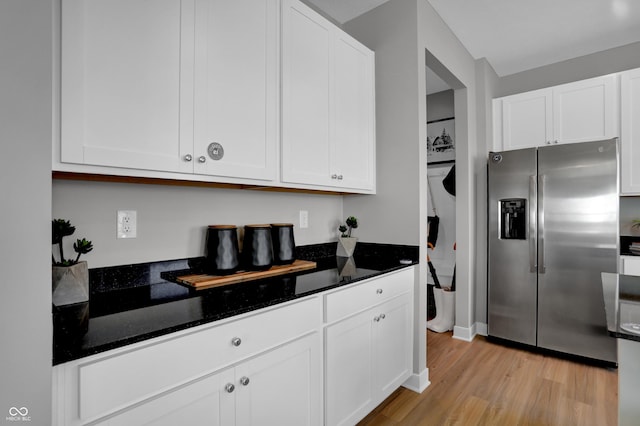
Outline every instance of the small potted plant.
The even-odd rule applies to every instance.
[[[346,220],[346,224],[341,224],[338,229],[341,233],[338,242],[337,248],[336,255],[342,257],[350,257],[353,255],[357,242],[357,238],[351,236],[352,230],[358,228],[358,222],[357,218],[353,216],[349,216]]]
[[[77,254],[75,258],[65,258],[64,252],[63,241],[64,237],[71,236],[75,231],[75,227],[70,224],[70,222],[63,219],[54,219],[52,222],[52,244],[58,246],[59,261],[52,252],[52,296],[53,304],[57,306],[86,302],[89,300],[89,278],[87,261],[79,261],[81,255],[88,253],[93,249],[92,242],[85,239],[77,239],[73,246],[75,253]]]

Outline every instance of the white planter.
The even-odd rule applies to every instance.
[[[356,274],[356,265],[353,257],[349,257],[339,256],[337,260],[337,265],[340,277],[348,277],[352,276]]]
[[[349,257],[353,256],[355,249],[357,241],[357,237],[339,237],[337,247],[336,256],[343,257]]]
[[[85,302],[89,301],[89,281],[88,266],[86,261],[82,261],[77,264],[68,267],[62,266],[52,266],[52,300],[54,305],[59,306]]]

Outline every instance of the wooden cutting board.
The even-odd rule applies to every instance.
[[[317,266],[316,262],[300,260],[295,260],[292,264],[286,265],[273,265],[270,269],[262,271],[240,271],[230,275],[219,276],[203,274],[194,274],[179,276],[175,278],[178,283],[187,285],[196,289],[202,289],[238,283],[281,275],[306,270],[313,269]]]

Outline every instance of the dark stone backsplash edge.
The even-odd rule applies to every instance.
[[[101,293],[119,289],[145,286],[165,281],[161,274],[165,272],[188,269],[201,271],[205,256],[162,261],[94,268],[89,269],[90,293]],[[419,251],[419,246],[358,242],[354,255],[359,258],[378,257],[383,257],[394,260],[407,259],[418,263]],[[315,261],[335,257],[337,242],[328,242],[315,244],[296,246],[296,255],[297,259]]]

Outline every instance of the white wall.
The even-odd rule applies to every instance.
[[[344,214],[355,215],[361,220],[358,235],[365,240],[386,243],[421,245],[421,259],[426,257],[426,194],[421,190],[426,188],[426,113],[425,61],[419,57],[417,26],[417,9],[415,0],[395,0],[384,4],[345,24],[345,29],[376,52],[376,91],[377,193],[376,197],[366,199],[360,196],[346,196],[344,202]],[[416,280],[414,306],[414,343],[413,388],[422,389],[428,385],[428,374],[426,368],[426,344],[424,323],[426,316],[426,284],[426,265],[421,261]]]
[[[454,117],[455,113],[454,104],[454,90],[445,90],[427,96],[427,122],[437,120],[445,119]]]
[[[427,115],[425,78],[428,52],[449,71],[445,79],[456,90],[457,194],[456,200],[460,212],[456,219],[458,238],[458,292],[456,304],[456,323],[469,330],[474,305],[469,298],[474,271],[475,228],[474,175],[472,158],[475,154],[475,72],[473,59],[426,0],[393,0],[345,24],[345,29],[376,52],[377,172],[378,196],[365,200],[361,197],[345,196],[344,206],[345,214],[360,215],[363,224],[359,234],[365,239],[373,241],[420,245],[420,266],[415,288],[416,300],[414,307],[414,375],[422,377],[426,374],[426,350],[424,319],[426,315],[426,234],[427,219],[426,120]],[[430,67],[443,78],[443,74],[429,63]]]
[[[500,78],[499,84],[496,88],[495,97],[499,97],[576,81],[640,67],[640,42],[627,45],[564,61],[506,76]]]
[[[486,59],[476,60],[477,115],[477,135],[478,151],[476,167],[476,192],[477,196],[476,209],[476,262],[475,293],[474,297],[475,303],[475,317],[476,331],[480,334],[487,335],[487,205],[487,169],[486,165],[487,155],[493,139],[492,101],[498,82],[498,76]]]
[[[3,225],[0,231],[0,269],[3,275],[0,284],[0,422],[14,423],[7,419],[11,407],[27,407],[31,425],[51,425],[51,370],[52,348],[51,325],[51,227],[50,222],[51,188],[50,166],[51,162],[52,107],[51,48],[52,14],[50,1],[4,0],[0,3],[0,50],[1,54],[0,79],[0,192],[1,199],[0,221]]]
[[[338,234],[337,228],[342,220],[342,196],[330,195],[268,192],[245,190],[136,184],[90,182],[55,180],[53,184],[52,214],[54,218],[63,218],[71,221],[76,227],[76,234],[71,238],[87,238],[93,242],[94,250],[82,258],[89,261],[89,268],[200,256],[204,255],[204,240],[207,224],[231,224],[239,226],[254,223],[294,223],[294,233],[297,245],[336,241]],[[137,239],[116,239],[116,215],[119,210],[137,210]],[[309,214],[309,228],[301,230],[298,226],[300,210],[307,210]]]

